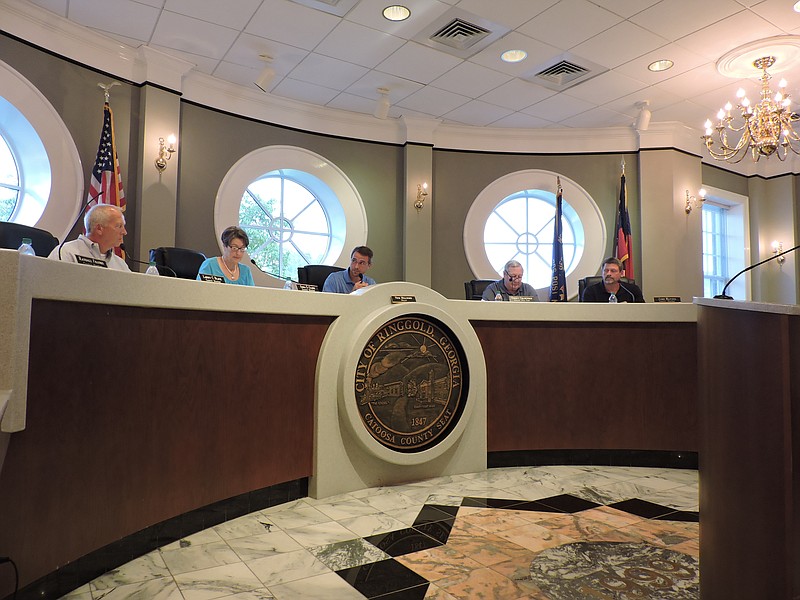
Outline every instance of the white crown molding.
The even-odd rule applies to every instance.
[[[144,45],[135,48],[70,21],[24,0],[0,0],[0,21],[5,32],[76,62],[137,84],[148,82],[182,93],[183,98],[201,105],[265,122],[321,134],[401,145],[408,142],[430,144],[438,148],[474,151],[553,154],[560,153],[634,152],[648,148],[673,148],[700,156],[705,163],[747,176],[771,177],[800,172],[800,158],[793,156],[783,162],[774,159],[755,162],[747,158],[735,165],[711,160],[700,141],[700,132],[679,123],[651,123],[647,130],[639,132],[630,127],[591,129],[554,128],[550,129],[514,129],[445,124],[435,118],[408,117],[380,120],[368,115],[314,105],[267,94],[194,71],[192,63]]]
[[[135,64],[136,81],[144,82],[145,81],[178,91],[182,90],[182,80],[196,65],[192,63],[148,46],[143,45],[138,48],[139,59]]]

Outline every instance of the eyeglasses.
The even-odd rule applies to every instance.
[[[518,275],[511,275],[507,272],[505,273],[509,280],[513,281],[522,280],[523,276],[522,274]]]
[[[365,266],[369,264],[368,261],[352,258],[350,263],[359,266]]]
[[[228,247],[232,252],[243,253],[246,249],[246,247],[241,247],[230,245]]]

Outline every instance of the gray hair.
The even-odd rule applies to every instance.
[[[103,204],[97,204],[88,210],[84,218],[84,222],[85,230],[87,235],[91,233],[97,225],[105,226],[110,222],[113,213],[123,214],[122,210],[117,205]]]
[[[522,266],[520,262],[515,260],[510,260],[505,264],[504,268],[504,272],[508,272],[508,269],[518,267],[522,268]]]

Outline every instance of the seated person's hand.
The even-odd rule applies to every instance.
[[[368,287],[369,284],[365,281],[361,281],[354,284],[354,291],[367,287]]]

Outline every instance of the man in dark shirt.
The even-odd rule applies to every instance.
[[[510,297],[529,297],[534,301],[538,301],[538,296],[535,289],[529,284],[522,281],[524,271],[521,263],[515,260],[511,260],[506,263],[503,272],[503,278],[493,283],[489,284],[482,294],[482,300],[499,300],[508,301]]]
[[[623,303],[628,302],[645,303],[641,289],[634,284],[621,281],[625,274],[621,261],[611,256],[603,261],[603,281],[586,288],[581,299],[582,302],[614,302]]]

